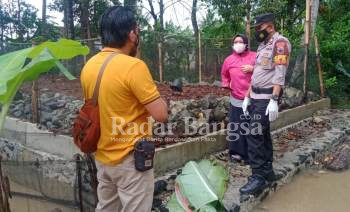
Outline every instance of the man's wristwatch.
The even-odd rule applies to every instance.
[[[279,96],[275,95],[274,96],[273,94],[271,99],[275,101],[278,101],[279,100]]]

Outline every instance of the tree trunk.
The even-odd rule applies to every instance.
[[[64,18],[65,32],[65,36],[70,39],[74,39],[74,28],[73,11],[73,0],[64,0]]]
[[[46,0],[42,0],[42,27],[41,25],[42,29],[41,33],[45,41],[47,38],[47,29],[46,25],[47,21],[46,12],[47,7]]]
[[[250,15],[251,11],[251,4],[250,0],[247,0],[246,5],[246,13],[247,11],[246,19],[246,33],[245,31],[247,38],[248,36],[248,40],[250,41],[251,35],[251,29],[250,25],[251,17]],[[248,46],[250,49],[250,42],[248,42]]]
[[[197,0],[193,0],[191,16],[192,25],[194,32],[196,50],[195,51],[195,66],[197,70],[197,67],[199,71],[199,68],[199,36],[199,32],[197,20],[196,14],[197,10]]]
[[[81,24],[81,38],[84,39],[90,39],[91,37],[90,27],[89,18],[89,10],[90,0],[81,0],[80,3],[80,10],[81,14],[80,18]]]
[[[157,15],[156,14],[154,9],[153,2],[152,0],[148,0],[148,1],[150,8],[150,13],[154,21],[154,26],[156,26],[158,19]],[[155,27],[154,28],[155,30]]]
[[[160,44],[159,55],[158,55],[160,58],[160,62],[161,70],[164,70],[164,60],[165,56],[164,49],[164,39],[163,35],[164,29],[164,2],[163,0],[159,0],[159,6],[160,10],[159,15],[159,22],[160,26],[158,39]],[[166,77],[164,72],[163,75],[163,79],[167,78]]]
[[[18,23],[17,34],[20,41],[23,41],[23,30],[21,18],[21,9],[20,4],[21,6],[21,1],[19,0],[17,0],[17,8],[18,6],[17,17]]]
[[[164,2],[163,0],[159,0],[160,15],[159,16],[160,26],[161,32],[163,32],[164,26]]]
[[[90,25],[89,16],[90,0],[81,0],[80,3],[80,16],[81,28],[80,33],[81,39],[87,39],[87,41],[83,43],[89,46],[90,50],[90,55],[93,54],[94,50],[94,45],[93,41],[89,40],[91,39],[91,34]]]
[[[299,51],[297,56],[294,68],[290,79],[288,84],[292,86],[296,85],[302,75],[305,55],[304,51]],[[313,34],[315,30],[317,20],[319,5],[319,0],[311,0],[311,20],[310,37],[313,37]],[[305,37],[303,36],[301,40],[301,44],[300,46],[303,50],[305,47]]]

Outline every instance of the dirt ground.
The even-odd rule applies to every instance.
[[[228,96],[230,91],[217,87],[213,86],[201,85],[188,85],[183,87],[183,93],[175,93],[170,89],[170,85],[166,83],[161,83],[163,84],[158,84],[158,88],[162,96],[167,100],[197,99],[200,99],[209,94],[213,94],[219,96]],[[46,75],[41,77],[38,81],[39,91],[42,92],[58,92],[68,96],[72,96],[82,100],[82,92],[80,83],[80,79],[73,80],[69,80],[64,77],[52,76]],[[26,83],[22,86],[21,91],[27,92],[31,92],[32,83]]]

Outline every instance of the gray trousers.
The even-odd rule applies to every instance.
[[[106,165],[96,161],[97,171],[98,187],[97,192],[99,201],[95,211],[98,212],[151,212],[154,188],[154,176],[153,169],[144,172],[140,172],[135,169],[134,159],[133,154],[129,154],[120,164],[114,165]]]

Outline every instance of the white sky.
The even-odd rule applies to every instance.
[[[183,27],[181,28],[192,27],[191,20],[191,14],[192,0],[164,0],[165,8],[165,17],[164,15],[165,22],[172,20],[173,24]],[[47,15],[48,15],[53,17],[53,21],[57,23],[58,25],[63,26],[63,14],[56,11],[47,10]],[[24,0],[24,1],[33,5],[39,10],[37,16],[41,17],[42,0]],[[197,16],[198,24],[205,18],[206,12],[205,7],[201,6],[199,10],[198,8]],[[139,6],[149,9],[149,5],[147,0],[142,0],[142,4]],[[155,0],[154,5],[156,13],[160,12],[159,11],[159,5],[157,4],[157,0]],[[150,15],[146,9],[142,9],[144,15],[145,13],[151,22],[152,20]],[[47,0],[47,5],[51,4],[53,0]]]

